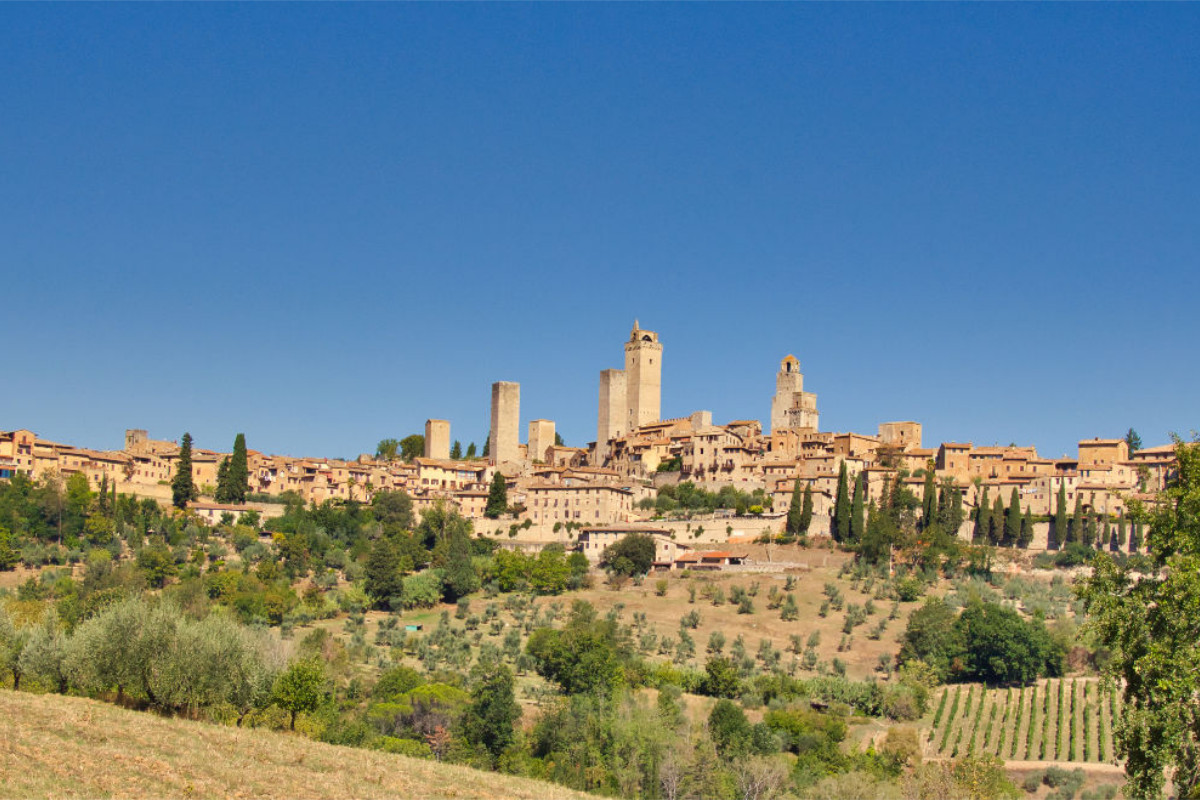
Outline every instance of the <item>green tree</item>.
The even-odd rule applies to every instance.
[[[1129,457],[1132,457],[1134,453],[1142,449],[1143,445],[1140,435],[1130,426],[1124,438],[1127,445]]]
[[[898,658],[902,665],[912,661],[920,661],[932,668],[940,681],[945,681],[956,667],[964,648],[961,632],[954,625],[956,618],[954,610],[941,598],[931,597],[910,615],[906,630],[901,639],[901,647]]]
[[[443,570],[443,597],[448,602],[453,602],[477,590],[480,585],[479,575],[472,561],[472,548],[469,536],[464,530],[454,530],[448,537],[445,543],[446,553]]]
[[[1150,512],[1135,504],[1132,509],[1135,520],[1149,517],[1148,551],[1155,568],[1150,574],[1135,573],[1135,566],[1122,565],[1103,552],[1094,559],[1092,577],[1083,579],[1079,592],[1089,617],[1086,627],[1112,654],[1104,675],[1123,689],[1124,705],[1115,725],[1119,756],[1123,756],[1129,782],[1122,791],[1128,797],[1138,800],[1161,797],[1167,770],[1173,769],[1174,792],[1177,797],[1195,797],[1200,791],[1200,668],[1200,648],[1196,647],[1200,625],[1200,440],[1185,442],[1177,438],[1175,452],[1178,467]]]
[[[992,546],[999,544],[1004,537],[1005,511],[1002,499],[998,491],[988,518],[988,541]]]
[[[477,454],[477,448],[475,442],[472,442],[468,445],[465,456],[468,459],[472,459],[476,458]]]
[[[228,477],[230,502],[238,504],[245,503],[246,497],[249,490],[249,472],[247,447],[244,433],[237,433],[235,440],[228,470]]]
[[[848,541],[850,534],[850,501],[847,466],[843,459],[840,468],[835,503],[831,523],[831,532],[833,539],[839,543]]]
[[[602,568],[614,573],[629,576],[643,575],[648,573],[653,564],[656,552],[656,546],[652,537],[644,534],[630,533],[603,550],[599,564]]]
[[[389,600],[402,597],[404,575],[407,570],[402,566],[403,558],[395,544],[386,535],[377,539],[368,555],[365,566],[364,590],[371,598],[376,608],[385,609],[391,608]]]
[[[864,501],[865,489],[865,475],[861,470],[856,477],[851,508],[849,542],[856,543],[861,541],[865,533],[866,522]]]
[[[1056,676],[1062,674],[1065,655],[1062,647],[1054,643],[1040,620],[1026,621],[1014,610],[996,604],[977,602],[969,603],[953,626],[962,636],[963,649],[961,679],[1004,685],[1028,685],[1041,675]]]
[[[185,509],[189,503],[198,497],[198,492],[194,482],[192,471],[192,445],[193,441],[190,433],[185,432],[182,437],[175,475],[172,482],[172,495],[174,507]]]
[[[290,714],[289,728],[294,731],[297,714],[304,712],[311,712],[317,709],[322,699],[326,679],[324,669],[320,661],[314,658],[297,660],[290,665],[277,678],[272,689],[272,701]]]
[[[484,514],[488,519],[495,519],[508,512],[507,489],[507,483],[504,475],[498,469],[494,474],[489,489],[488,498],[486,504]]]
[[[1085,524],[1084,513],[1082,507],[1082,492],[1077,490],[1075,494],[1075,502],[1073,514],[1068,526],[1067,542],[1079,542],[1084,543],[1085,531]]]
[[[1056,548],[1067,541],[1067,520],[1065,480],[1061,480],[1058,491],[1056,509],[1053,520],[1051,539],[1053,543],[1051,550]]]
[[[980,497],[976,511],[975,522],[972,538],[974,542],[979,543],[986,541],[990,530],[991,507],[988,498],[988,488],[984,487],[982,495]]]
[[[567,622],[562,629],[538,628],[529,637],[526,648],[534,660],[537,672],[544,677],[559,684],[567,694],[590,694],[610,697],[613,690],[624,683],[624,666],[632,656],[628,641],[620,635],[616,621],[612,619],[597,619],[595,608],[585,601],[575,601]]]
[[[218,466],[217,473],[217,483],[214,498],[218,503],[232,503],[232,489],[230,485],[230,478],[229,473],[230,461],[227,457],[221,459]]]
[[[808,490],[801,492],[800,479],[796,478],[793,487],[791,500],[786,518],[785,529],[786,533],[796,537],[806,534],[806,528],[802,529],[802,519],[804,498]]]
[[[751,749],[753,741],[753,728],[741,707],[727,699],[721,699],[713,706],[708,719],[708,729],[718,752],[727,758],[745,757]]]
[[[926,464],[922,497],[923,508],[921,527],[925,529],[932,525],[938,516],[938,497],[935,482],[935,464],[931,460]]]
[[[488,753],[494,766],[501,754],[512,745],[515,739],[515,726],[521,715],[521,709],[515,700],[513,675],[509,668],[495,658],[482,658],[472,670],[473,686],[470,693],[471,702],[462,716],[461,723],[463,738],[470,744],[480,747]]]
[[[459,460],[463,458],[463,448],[461,443],[459,440],[455,440],[452,445],[450,452],[450,459]]]
[[[1034,524],[1030,507],[1027,506],[1021,523],[1020,534],[1016,544],[1022,549],[1027,549],[1032,542],[1034,535]]]
[[[811,482],[805,486],[803,502],[799,521],[800,535],[806,535],[810,528],[814,512]]]
[[[425,438],[423,434],[411,434],[400,441],[399,444],[402,459],[407,462],[410,462],[424,454]]]
[[[396,459],[400,449],[400,441],[394,438],[385,438],[378,442],[375,455],[377,459],[385,461],[392,461]]]
[[[1016,546],[1021,538],[1022,513],[1020,507],[1020,499],[1018,489],[1014,487],[1011,494],[1010,501],[1004,520],[1004,526],[1003,545],[1010,547]]]

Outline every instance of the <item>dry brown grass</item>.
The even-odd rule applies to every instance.
[[[549,784],[383,753],[328,745],[291,735],[158,717],[85,699],[0,691],[0,796],[7,798],[109,797],[114,798],[328,798],[338,800],[353,798],[528,798],[536,800],[586,796]]]

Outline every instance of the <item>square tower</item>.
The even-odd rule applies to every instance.
[[[520,387],[518,382],[499,381],[492,384],[491,411],[491,427],[489,443],[489,455],[490,463],[497,465],[520,461],[519,440],[519,417]]]
[[[631,431],[641,426],[659,421],[661,417],[661,365],[662,347],[655,332],[641,329],[636,319],[629,340],[625,345],[625,369],[628,417],[626,432]]]
[[[450,454],[450,422],[445,420],[428,419],[425,424],[425,434],[424,457],[438,459],[448,459]]]
[[[800,370],[800,364],[794,355],[789,354],[781,362],[777,377],[776,391],[772,399],[771,420],[771,433],[790,429],[795,430],[809,429],[815,431],[819,429],[819,419],[816,404],[817,397],[815,393],[803,391],[803,375]]]
[[[550,420],[540,419],[529,422],[527,454],[530,461],[546,461],[547,450],[555,444],[555,423]]]
[[[602,466],[607,458],[609,441],[622,435],[626,430],[625,426],[628,421],[626,376],[623,370],[615,369],[607,369],[600,372],[599,405],[597,439],[597,465]]]

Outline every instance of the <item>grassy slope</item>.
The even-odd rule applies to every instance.
[[[547,798],[586,797],[554,785],[394,755],[327,745],[296,736],[164,718],[84,699],[4,691],[0,692],[0,793],[4,798],[63,797],[155,798],[159,797],[350,798]]]

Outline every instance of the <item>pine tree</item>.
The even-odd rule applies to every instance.
[[[456,460],[462,459],[463,453],[461,442],[459,440],[455,440],[452,445],[450,452],[450,458]]]
[[[192,436],[186,431],[182,437],[176,473],[172,481],[172,493],[173,503],[177,508],[184,509],[190,501],[195,500],[198,496],[192,473]]]
[[[856,543],[861,542],[864,534],[866,525],[864,500],[865,490],[865,474],[860,471],[856,478],[851,510],[850,529],[850,541]]]
[[[495,471],[489,488],[489,492],[484,514],[486,518],[495,519],[508,511],[507,496],[507,485],[504,475],[499,471]]]
[[[1021,531],[1018,540],[1018,546],[1023,549],[1027,549],[1032,542],[1034,537],[1033,519],[1032,518],[1031,509],[1027,507],[1021,523]]]
[[[1017,545],[1021,536],[1022,513],[1021,515],[1019,492],[1015,486],[1011,494],[1010,503],[1004,523],[1003,544],[1010,547]]]
[[[1005,516],[1005,509],[999,491],[993,503],[992,512],[989,516],[989,521],[988,540],[990,544],[997,545],[1004,536]]]
[[[1142,449],[1142,441],[1139,434],[1131,427],[1127,432],[1125,438],[1128,450],[1128,455],[1132,458],[1135,452]]]
[[[834,540],[840,543],[844,542],[848,539],[850,531],[850,504],[847,467],[844,460],[840,469],[835,504],[831,521],[831,532]]]
[[[991,506],[989,505],[988,494],[988,488],[984,487],[982,494],[979,499],[976,514],[975,524],[972,537],[974,542],[979,543],[987,539],[990,527]]]
[[[1067,520],[1066,501],[1065,482],[1060,481],[1056,509],[1053,521],[1052,530],[1052,546],[1048,549],[1057,549],[1059,545],[1067,540]]]
[[[805,486],[802,509],[800,519],[800,535],[806,535],[810,527],[814,512],[811,483]]]
[[[238,433],[235,438],[234,445],[229,467],[229,479],[231,502],[238,504],[244,504],[249,490],[249,480],[248,457],[245,437],[244,433]]]

